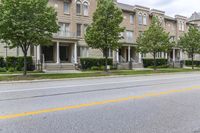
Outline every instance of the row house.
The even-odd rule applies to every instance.
[[[36,64],[39,64],[41,61],[44,62],[44,69],[49,70],[63,70],[74,69],[74,66],[79,63],[79,59],[83,57],[103,57],[103,53],[99,50],[89,48],[84,39],[84,35],[86,31],[87,26],[92,23],[92,18],[97,6],[96,0],[49,0],[49,6],[54,7],[57,13],[58,23],[60,26],[59,32],[53,35],[52,43],[44,46],[31,47],[29,51],[29,55],[32,56]],[[114,62],[119,64],[119,67],[123,68],[127,68],[128,62],[133,61],[133,68],[142,67],[142,58],[152,58],[151,54],[145,53],[140,53],[136,52],[136,40],[138,36],[148,29],[148,28],[151,23],[152,17],[154,16],[158,17],[166,31],[170,33],[170,36],[173,41],[178,41],[179,37],[183,35],[188,29],[188,24],[190,23],[187,18],[183,16],[177,15],[174,18],[166,15],[164,11],[162,11],[138,5],[133,6],[116,2],[116,4],[123,12],[123,21],[120,26],[125,27],[125,32],[123,33],[124,39],[120,40],[122,47],[116,51],[110,51],[109,54],[110,58],[113,58]],[[177,48],[173,48],[170,55],[171,61],[175,62],[179,62],[181,60],[189,58],[181,49]],[[21,56],[22,54],[19,48],[14,49],[10,50],[6,45],[0,47],[0,55],[7,56]],[[158,53],[157,56],[159,58],[167,58],[167,53]]]

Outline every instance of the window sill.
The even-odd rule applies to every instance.
[[[70,15],[70,13],[65,13],[64,11],[64,15]]]

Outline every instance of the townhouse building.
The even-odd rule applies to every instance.
[[[44,61],[44,69],[49,70],[65,70],[74,69],[75,64],[79,63],[80,58],[87,57],[94,57],[96,58],[103,57],[103,53],[99,50],[89,48],[84,39],[84,35],[86,31],[87,26],[92,23],[92,18],[97,6],[96,0],[49,0],[49,6],[54,7],[57,13],[58,23],[60,26],[60,31],[53,35],[52,43],[44,46],[31,47],[29,51],[29,55],[33,57],[35,64],[39,64]],[[148,29],[151,22],[153,16],[157,16],[161,22],[166,31],[170,33],[170,38],[174,41],[178,41],[179,37],[188,31],[189,23],[193,23],[196,22],[196,19],[189,19],[189,20],[185,17],[177,14],[174,18],[166,15],[164,11],[162,11],[138,5],[129,5],[116,2],[116,4],[123,12],[123,21],[121,25],[123,27],[125,27],[125,32],[123,33],[124,39],[120,40],[122,47],[116,51],[110,51],[109,54],[110,58],[113,58],[114,63],[118,63],[120,68],[128,68],[128,62],[133,61],[133,68],[138,68],[142,67],[142,58],[152,58],[151,54],[145,53],[138,53],[136,50],[136,40],[138,36]],[[170,57],[172,62],[177,62],[177,63],[181,60],[185,60],[189,58],[188,54],[183,52],[180,48],[176,47],[171,50]],[[0,56],[20,56],[23,54],[19,48],[9,49],[5,43],[4,45],[0,45]],[[159,58],[167,58],[167,53],[158,53],[157,56]],[[196,55],[195,59],[199,59],[199,55]]]

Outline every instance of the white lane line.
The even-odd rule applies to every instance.
[[[180,77],[173,77],[168,78],[164,78],[152,79],[147,79],[143,80],[145,79],[136,80],[132,81],[132,80],[127,81],[123,81],[119,82],[121,81],[109,82],[96,83],[90,84],[85,84],[73,85],[67,86],[69,85],[60,86],[44,87],[39,88],[23,89],[10,90],[4,91],[0,91],[0,94],[6,93],[17,92],[24,92],[28,91],[41,90],[56,89],[66,88],[81,87],[90,86],[103,85],[116,84],[136,82],[145,81],[143,82],[148,81],[156,81],[163,80],[176,79],[180,79]],[[181,77],[181,79],[185,78],[189,78],[189,76],[185,76],[187,77]],[[195,77],[194,75],[193,78]],[[198,77],[200,76],[195,76]]]

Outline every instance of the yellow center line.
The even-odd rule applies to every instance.
[[[200,89],[200,86],[196,86],[192,87],[183,89],[171,90],[160,92],[156,92],[146,93],[142,95],[138,96],[131,96],[123,98],[107,100],[96,102],[87,103],[75,105],[62,107],[58,108],[53,108],[41,110],[29,112],[25,112],[17,114],[13,114],[5,115],[0,116],[0,120],[3,120],[17,118],[21,117],[37,115],[46,113],[50,113],[59,111],[63,111],[73,109],[77,109],[81,108],[94,106],[107,104],[112,103],[125,102],[123,101],[135,100],[142,99],[150,97],[156,97],[164,95],[166,95],[174,93],[178,93],[190,91],[197,89]]]

